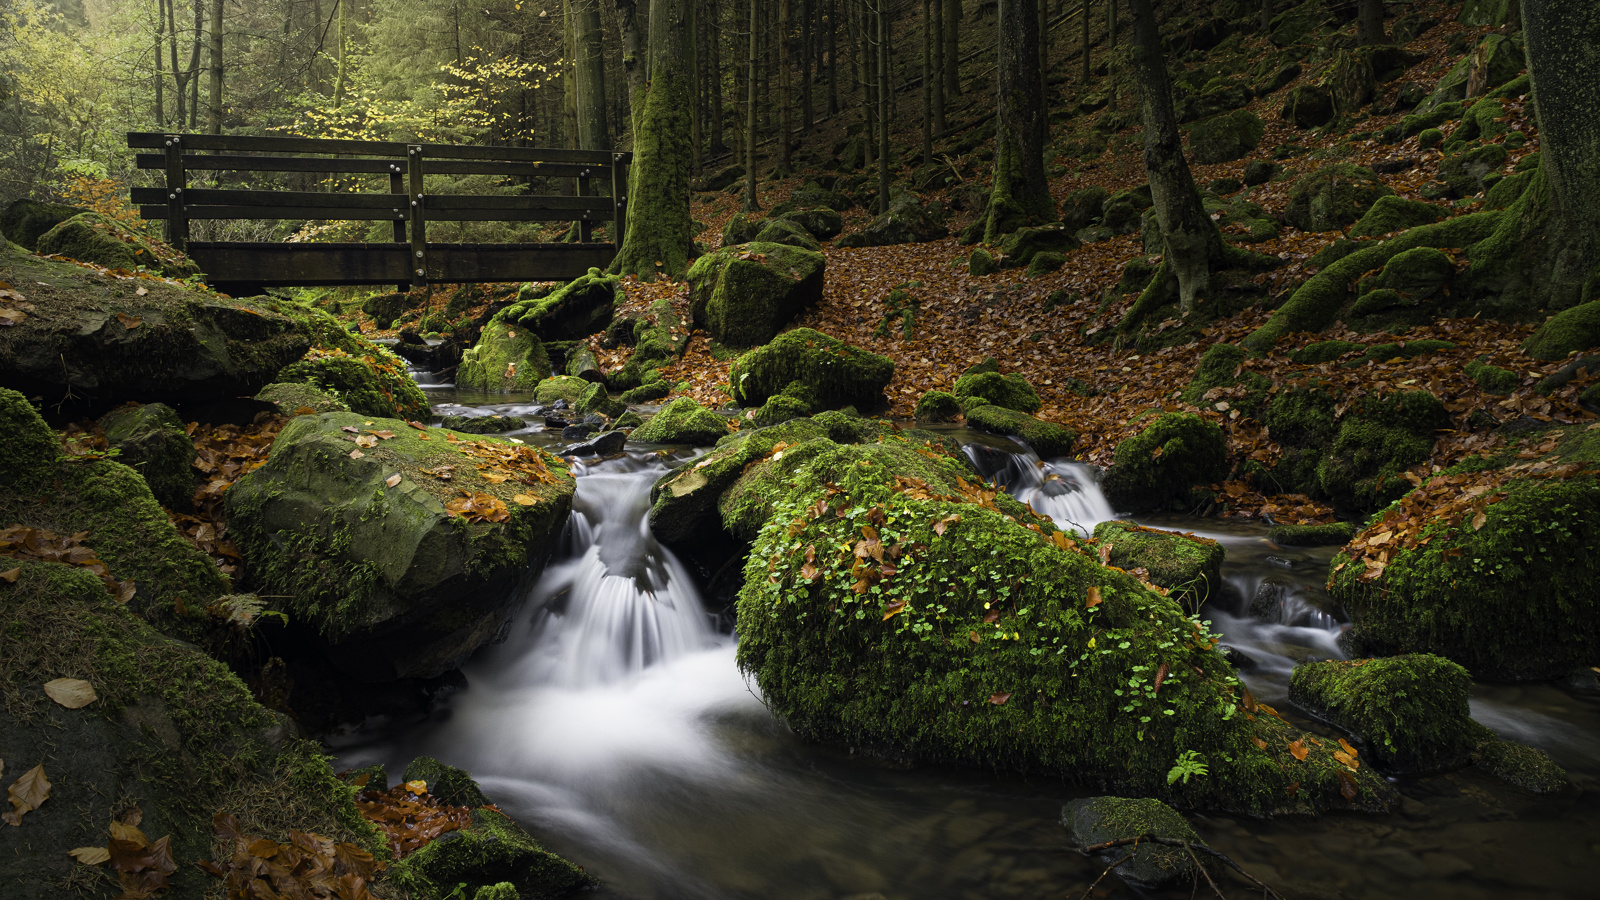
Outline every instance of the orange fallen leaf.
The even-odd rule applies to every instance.
[[[1289,742],[1288,746],[1291,753],[1297,761],[1303,762],[1307,758],[1308,750],[1303,740],[1297,740]]]
[[[132,330],[138,327],[142,321],[139,317],[130,316],[124,313],[117,313],[115,317],[124,326],[126,330]]]
[[[520,493],[512,496],[512,501],[518,505],[527,506],[536,505],[537,499],[529,495]]]
[[[385,484],[389,487],[392,488],[398,485],[402,479],[401,473],[394,473],[385,480]]]
[[[81,864],[95,866],[103,864],[110,859],[110,852],[105,847],[78,847],[67,852]]]
[[[988,702],[994,705],[1003,705],[1007,703],[1012,695],[1010,692],[996,692],[991,695]]]
[[[1086,608],[1092,608],[1097,606],[1102,602],[1101,593],[1101,588],[1097,585],[1090,585],[1087,590]]]
[[[363,458],[365,454],[359,449],[354,449],[349,453],[349,458],[354,459],[358,459]]]

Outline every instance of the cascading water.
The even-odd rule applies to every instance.
[[[653,456],[612,460],[582,469],[565,543],[534,587],[506,642],[477,655],[465,670],[470,685],[428,719],[368,731],[335,746],[344,766],[388,762],[394,775],[414,755],[427,754],[472,771],[492,797],[550,845],[603,878],[607,896],[634,898],[989,898],[1053,896],[1092,882],[1101,868],[1070,853],[1055,818],[1071,787],[978,771],[884,766],[837,749],[802,744],[767,712],[734,663],[734,638],[715,632],[690,573],[647,530],[648,493],[665,466]],[[1293,551],[1267,543],[1260,525],[1171,517],[1140,520],[1156,528],[1195,529],[1227,546],[1225,581],[1202,613],[1250,660],[1244,677],[1259,697],[1281,703],[1289,671],[1300,659],[1338,657],[1339,616],[1320,588],[1331,550]],[[1370,849],[1395,845],[1382,819],[1262,825],[1212,815],[1194,820],[1204,839],[1290,894],[1335,883],[1346,897],[1458,897],[1469,883],[1459,869],[1422,883]],[[1099,492],[1093,467],[973,444],[966,451],[982,473],[1061,525],[1086,533],[1115,514]],[[1479,691],[1473,706],[1487,724],[1547,749],[1570,768],[1600,770],[1592,749],[1600,713],[1561,707],[1563,694],[1547,689]],[[1523,853],[1600,825],[1592,811],[1527,827]],[[1425,823],[1421,838],[1431,846],[1473,838],[1474,814],[1447,808]],[[1556,876],[1529,877],[1510,862],[1494,869],[1506,896],[1542,896],[1527,889]],[[439,411],[525,413],[533,408],[513,403],[486,407],[441,406]],[[1131,889],[1106,879],[1112,897],[1135,897]]]

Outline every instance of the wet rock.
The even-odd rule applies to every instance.
[[[316,413],[349,411],[348,405],[334,395],[309,384],[301,383],[279,383],[266,386],[255,396],[256,400],[272,404],[279,414],[290,416]]]
[[[458,387],[464,390],[502,393],[533,390],[548,376],[551,366],[548,354],[540,338],[531,330],[497,318],[483,329],[478,344],[464,353],[456,377]]]
[[[662,379],[638,387],[624,392],[620,397],[622,402],[629,405],[645,403],[666,398],[673,389],[673,383]]]
[[[1040,420],[1022,412],[990,404],[968,407],[965,420],[970,427],[990,433],[1014,436],[1021,439],[1043,460],[1069,455],[1077,436],[1075,431],[1067,427]]]
[[[883,405],[883,390],[894,376],[893,360],[857,348],[810,328],[799,328],[784,333],[763,346],[746,353],[733,363],[729,377],[734,400],[744,406],[759,405],[797,381],[811,390],[819,406],[826,408],[854,407],[872,409]]]
[[[157,501],[166,508],[182,512],[191,510],[195,486],[195,447],[175,411],[162,403],[118,408],[100,419],[109,447],[119,451],[118,461],[134,469],[145,479]]]
[[[583,440],[587,438],[598,429],[597,425],[586,423],[580,424],[573,424],[565,426],[561,431],[561,437],[565,440]]]
[[[691,315],[696,325],[705,328],[715,340],[732,347],[752,347],[772,339],[797,313],[821,298],[826,261],[821,253],[782,244],[756,242],[707,254],[695,262],[689,272]]]
[[[1389,771],[1408,774],[1440,771],[1465,765],[1477,741],[1467,702],[1472,677],[1461,666],[1435,655],[1411,654],[1384,659],[1315,662],[1297,666],[1290,681],[1290,699],[1303,709],[1361,738],[1373,762]]]
[[[878,215],[858,232],[844,235],[836,240],[834,247],[845,248],[881,246],[932,241],[947,237],[949,232],[943,217],[934,204],[925,204],[914,194],[906,192],[894,198],[887,211]]]
[[[620,430],[606,431],[590,441],[570,446],[563,451],[564,455],[607,457],[622,451],[628,436]]]
[[[114,269],[120,269],[130,272],[142,267],[166,277],[183,278],[199,273],[198,267],[186,257],[127,228],[122,223],[96,212],[83,212],[56,225],[38,238],[36,251],[42,256],[57,255]]]
[[[1042,404],[1034,387],[1018,373],[1003,376],[997,372],[985,371],[966,373],[959,377],[954,386],[954,395],[958,401],[976,401],[963,402],[963,406],[989,404],[1026,413],[1036,412]]]
[[[578,377],[591,382],[604,382],[604,374],[597,359],[587,343],[581,343],[570,350],[569,349],[564,367],[564,373],[570,376]]]
[[[1093,537],[1102,544],[1111,547],[1110,564],[1129,571],[1139,568],[1147,570],[1150,581],[1170,591],[1170,597],[1184,607],[1198,609],[1200,604],[1216,595],[1222,588],[1221,567],[1225,557],[1225,549],[1216,541],[1178,532],[1153,529],[1122,521],[1106,521],[1095,526]]]
[[[516,301],[495,315],[493,321],[531,331],[540,341],[581,340],[604,330],[612,319],[619,291],[620,279],[591,267],[588,273],[546,294],[542,288],[531,283],[524,284]],[[542,378],[546,370],[539,373]]]
[[[1196,415],[1183,413],[1164,413],[1137,434],[1124,440],[1116,447],[1112,465],[1101,482],[1102,491],[1115,509],[1130,511],[1153,509],[1172,503],[1187,504],[1191,488],[1220,481],[1225,474],[1225,451],[1220,427]]]
[[[1245,157],[1258,147],[1266,128],[1260,117],[1246,110],[1237,110],[1230,113],[1214,116],[1197,123],[1190,132],[1189,145],[1196,162],[1203,165],[1227,162]]]
[[[500,434],[521,429],[527,427],[528,422],[520,417],[492,414],[480,416],[452,415],[443,417],[441,427],[449,430],[474,434]]]
[[[1324,525],[1286,525],[1274,526],[1268,533],[1268,539],[1274,543],[1286,546],[1333,546],[1346,544],[1354,537],[1358,529],[1355,523],[1345,522],[1337,522]]]
[[[1151,835],[1170,840],[1187,841],[1198,847],[1205,844],[1182,816],[1159,800],[1101,796],[1072,801],[1062,808],[1061,821],[1073,842],[1080,848],[1118,840]],[[1137,848],[1132,859],[1113,870],[1124,880],[1141,887],[1156,888],[1185,884],[1200,877],[1192,855],[1181,847],[1146,844]],[[1128,848],[1115,848],[1097,854],[1101,861],[1109,864],[1120,860],[1130,852]],[[1214,870],[1214,864],[1207,867],[1209,872]]]
[[[457,666],[472,650],[498,637],[517,599],[517,586],[546,563],[569,510],[575,484],[559,460],[531,447],[471,436],[452,442],[440,430],[419,431],[402,422],[346,413],[296,417],[281,433],[266,464],[239,481],[226,494],[230,532],[251,564],[251,581],[262,593],[278,595],[292,622],[320,644],[332,662],[357,680],[375,682],[404,677],[432,677]],[[469,452],[482,440],[517,462],[518,472],[544,470],[545,483],[529,484],[513,476],[498,484],[484,479],[478,467],[501,465]],[[493,498],[504,519],[468,522],[445,507],[465,490]],[[386,431],[395,435],[362,449],[345,427],[361,432]]]
[[[409,419],[426,416],[430,405],[421,390],[406,372],[402,361],[383,348],[369,344],[368,351],[359,357],[346,353],[331,353],[315,350],[302,359],[283,367],[278,373],[279,380],[286,382],[303,382],[337,395],[353,412],[365,415]]]

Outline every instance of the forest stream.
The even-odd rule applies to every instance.
[[[757,687],[737,669],[730,617],[707,607],[700,575],[652,537],[646,519],[652,482],[692,456],[635,451],[603,462],[579,465],[575,505],[557,557],[530,590],[505,642],[479,652],[464,669],[468,683],[422,719],[377,721],[329,740],[341,768],[386,762],[393,772],[418,753],[470,770],[492,797],[550,847],[604,880],[602,896],[622,898],[1027,898],[1080,896],[1104,867],[1074,853],[1059,821],[1061,804],[1088,793],[1056,781],[937,766],[905,767],[802,742],[764,708]],[[1472,769],[1394,782],[1405,800],[1394,815],[1335,814],[1263,820],[1206,813],[1188,816],[1204,840],[1287,897],[1538,898],[1600,896],[1593,877],[1600,848],[1600,810],[1577,793],[1537,798]],[[1303,659],[1344,658],[1335,640],[1347,621],[1322,588],[1334,548],[1282,548],[1268,541],[1263,523],[1162,514],[1140,523],[1210,537],[1227,548],[1223,586],[1201,610],[1231,648],[1251,691],[1304,729],[1335,737],[1338,733],[1298,712],[1286,698],[1289,673]],[[1472,717],[1502,735],[1544,750],[1580,785],[1600,777],[1600,703],[1544,684],[1476,684],[1472,696]],[[968,456],[987,477],[1062,526],[1086,532],[1115,514],[1098,490],[1094,466],[1039,458],[987,435],[958,430]],[[437,413],[528,415],[532,399],[467,395],[416,372]],[[1094,897],[1159,896],[1106,877]],[[543,446],[556,437],[535,427],[512,435]]]

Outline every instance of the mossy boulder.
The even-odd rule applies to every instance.
[[[1526,791],[1537,794],[1551,794],[1569,791],[1573,787],[1566,772],[1545,753],[1534,748],[1508,740],[1495,739],[1480,728],[1481,739],[1473,751],[1472,762],[1478,768]]]
[[[1306,663],[1295,667],[1290,684],[1290,699],[1304,710],[1362,739],[1374,763],[1390,772],[1402,774],[1430,773],[1466,765],[1475,743],[1469,708],[1470,674],[1458,664],[1435,655],[1409,654],[1390,658]]]
[[[263,593],[284,598],[275,605],[324,646],[331,660],[357,679],[368,681],[435,676],[458,665],[471,651],[497,637],[518,597],[517,586],[537,573],[549,557],[569,511],[575,484],[559,459],[531,447],[347,413],[297,417],[279,434],[267,463],[235,484],[226,494],[230,532],[249,562],[251,583]],[[475,498],[473,509],[455,515],[445,504],[461,502],[465,494]],[[378,437],[364,449],[355,442]]]
[[[1291,361],[1300,365],[1317,365],[1334,361],[1354,352],[1365,352],[1367,346],[1355,342],[1339,340],[1326,340],[1311,343],[1291,353]]]
[[[1600,605],[1592,588],[1600,577],[1600,563],[1590,549],[1600,537],[1600,483],[1592,473],[1560,478],[1516,477],[1491,495],[1479,524],[1474,515],[1428,517],[1414,524],[1425,544],[1394,548],[1386,565],[1374,575],[1343,552],[1334,562],[1329,593],[1346,608],[1355,624],[1355,645],[1365,652],[1438,654],[1462,665],[1477,679],[1534,680],[1558,677],[1581,665],[1600,665]],[[1401,525],[1400,511],[1391,510],[1355,541]]]
[[[862,350],[810,328],[798,328],[785,333],[738,358],[731,367],[729,376],[733,399],[744,406],[758,405],[797,382],[811,390],[820,406],[828,408],[851,406],[870,410],[883,404],[883,390],[894,376],[894,364],[891,359]]]
[[[955,421],[962,416],[962,409],[959,401],[954,395],[943,391],[931,390],[924,393],[919,399],[914,412],[915,421],[919,423],[942,423]]]
[[[1197,847],[1205,844],[1184,817],[1161,801],[1149,798],[1134,799],[1101,796],[1075,800],[1062,807],[1061,821],[1068,831],[1070,840],[1080,848],[1121,840],[1135,839],[1149,835],[1168,840],[1186,841]],[[1115,867],[1118,876],[1141,887],[1158,888],[1186,884],[1201,877],[1195,863],[1196,856],[1183,848],[1143,843],[1132,848],[1133,857]],[[1118,863],[1131,851],[1126,848],[1116,848],[1097,855],[1107,864]]]
[[[1463,370],[1487,393],[1505,395],[1513,393],[1522,381],[1522,377],[1515,372],[1485,363],[1479,360],[1474,360],[1467,363]]]
[[[1077,435],[1075,431],[1064,426],[1041,420],[1020,411],[985,403],[967,408],[965,415],[968,426],[988,433],[1012,436],[1021,439],[1042,459],[1070,456]]]
[[[692,320],[722,344],[740,348],[756,346],[769,341],[802,310],[821,298],[827,261],[821,253],[784,244],[753,242],[739,247],[715,251],[698,259],[688,272]]]
[[[1371,290],[1387,289],[1398,293],[1402,299],[1416,304],[1442,294],[1447,290],[1456,273],[1456,262],[1451,256],[1438,249],[1427,247],[1416,247],[1397,254],[1389,260],[1378,276],[1364,281],[1360,288],[1363,294]]]
[[[1299,128],[1315,128],[1326,124],[1334,118],[1335,111],[1331,94],[1324,88],[1314,85],[1300,85],[1291,90],[1286,96],[1281,109],[1281,118]]]
[[[6,435],[6,440],[0,442],[0,485],[12,491],[21,491],[40,482],[55,470],[56,461],[62,454],[61,446],[55,435],[39,414],[20,392],[0,387],[0,431]]]
[[[1382,197],[1393,193],[1373,171],[1347,163],[1331,163],[1297,179],[1290,188],[1288,202],[1284,212],[1285,221],[1306,232],[1322,232],[1336,230],[1355,223]]]
[[[664,406],[653,416],[633,432],[632,437],[635,441],[664,444],[688,444],[702,446],[713,444],[728,433],[728,420],[705,408],[690,397],[679,397]]]
[[[990,404],[1031,414],[1041,408],[1041,402],[1036,391],[1024,377],[1016,373],[1003,376],[996,371],[968,372],[959,377],[954,386],[954,396],[959,400],[981,397]]]
[[[657,380],[623,392],[619,398],[624,404],[630,405],[647,403],[665,398],[672,392],[673,384],[664,379]]]
[[[446,900],[457,897],[553,900],[593,890],[599,882],[580,867],[547,850],[510,818],[493,807],[468,772],[420,756],[407,766],[402,781],[425,780],[430,793],[442,802],[471,809],[471,821],[467,827],[441,834],[392,865],[387,872],[387,881],[421,900]]]
[[[726,437],[710,452],[663,475],[652,487],[649,521],[652,532],[658,539],[672,543],[685,541],[703,533],[703,529],[718,522],[718,503],[723,493],[737,481],[751,463],[768,455],[777,444],[795,444],[829,435],[826,428],[810,419],[794,419],[769,427],[735,433]]]
[[[819,252],[822,248],[817,239],[802,225],[784,218],[768,218],[752,241],[767,243],[779,243]]]
[[[949,232],[943,216],[935,204],[926,204],[914,194],[905,191],[892,200],[887,211],[876,216],[858,231],[838,237],[833,246],[840,248],[870,247],[934,241],[948,236]]]
[[[727,248],[746,243],[754,239],[760,228],[760,223],[753,221],[743,213],[736,213],[727,221],[721,234],[721,246]]]
[[[382,838],[354,807],[351,789],[336,778],[318,744],[297,738],[288,718],[262,707],[236,674],[189,644],[169,638],[110,596],[100,580],[83,567],[15,559],[16,577],[0,590],[0,700],[7,781],[40,764],[51,786],[49,799],[14,826],[0,830],[0,882],[7,897],[50,898],[73,894],[63,884],[99,885],[90,895],[110,897],[116,889],[83,878],[85,867],[64,852],[42,852],[42,848],[106,847],[108,823],[137,809],[140,829],[152,842],[170,838],[170,858],[181,864],[169,874],[170,897],[198,897],[219,891],[219,882],[189,862],[213,858],[212,818],[220,812],[234,814],[244,831],[289,843],[291,828],[358,845],[358,852],[382,854]],[[57,678],[78,678],[90,683],[98,699],[75,710],[49,700],[42,685]]]
[[[440,427],[452,431],[473,434],[501,434],[527,427],[527,421],[519,417],[495,414],[473,416],[461,415],[448,415],[443,417]]]
[[[802,228],[817,240],[828,240],[838,236],[843,231],[843,220],[841,215],[833,209],[823,208],[810,208],[808,209],[796,209],[783,213],[779,218],[792,222]]]
[[[564,400],[571,408],[577,409],[592,402],[593,397],[597,392],[603,396],[605,392],[604,387],[580,378],[564,375],[556,375],[543,378],[535,387],[535,399],[537,403],[548,406]]]
[[[1263,375],[1245,369],[1249,353],[1245,348],[1233,344],[1219,343],[1208,347],[1190,380],[1182,390],[1181,399],[1196,406],[1212,406],[1222,391],[1239,386],[1244,388],[1243,392],[1230,391],[1229,405],[1247,413],[1253,413],[1264,401],[1272,383]]]
[[[1505,164],[1508,154],[1504,147],[1498,144],[1484,144],[1449,155],[1439,165],[1438,176],[1448,187],[1450,196],[1461,198],[1473,197],[1486,191],[1486,178],[1495,173]]]
[[[1322,525],[1284,525],[1274,526],[1268,533],[1268,540],[1284,546],[1338,546],[1348,543],[1355,535],[1358,529],[1354,523],[1344,522],[1338,522]]]
[[[754,678],[768,707],[802,737],[893,759],[968,765],[1062,777],[1177,803],[1260,813],[1340,807],[1338,765],[1324,747],[1295,762],[1284,739],[1295,732],[1275,717],[1244,715],[1235,678],[1221,653],[1173,601],[1101,562],[1095,549],[1079,544],[1006,497],[968,491],[949,500],[898,470],[879,444],[825,447],[793,467],[748,557],[737,605],[738,665]],[[1392,790],[1371,773],[1358,773],[1355,808],[1380,809],[1394,802]],[[1167,775],[1185,751],[1205,762],[1209,774],[1180,781]],[[1162,663],[1168,670],[1158,694],[1152,684]]]
[[[532,330],[519,324],[496,318],[485,326],[476,345],[464,353],[457,371],[456,382],[460,389],[497,393],[534,390],[551,372],[551,362],[542,341]]]
[[[1101,490],[1114,508],[1130,512],[1154,509],[1174,503],[1186,504],[1193,487],[1220,481],[1225,475],[1225,445],[1220,426],[1191,413],[1164,413],[1144,427],[1139,433],[1120,442],[1114,451],[1113,462],[1102,480]]]
[[[123,407],[106,414],[100,421],[109,447],[119,452],[118,461],[133,468],[145,479],[157,501],[169,509],[187,511],[192,505],[196,477],[194,444],[174,410],[164,404]]]
[[[1199,121],[1190,131],[1189,148],[1196,162],[1205,165],[1227,162],[1245,157],[1259,146],[1266,127],[1260,117],[1247,110],[1239,109]]]
[[[1047,252],[1062,253],[1077,248],[1080,244],[1071,231],[1059,225],[1019,228],[1002,238],[998,246],[1008,266],[1026,266],[1040,253]]]
[[[1422,225],[1434,223],[1445,217],[1445,211],[1438,206],[1421,201],[1407,200],[1397,196],[1381,196],[1348,233],[1350,237],[1378,237]]]
[[[83,212],[56,225],[38,238],[36,250],[41,256],[58,255],[83,262],[93,263],[109,269],[131,272],[142,266],[150,271],[167,277],[182,278],[198,273],[198,268],[185,257],[163,246],[164,253],[159,252],[156,242],[129,229],[122,223],[96,212]]]
[[[1449,416],[1439,399],[1427,391],[1413,390],[1360,398],[1352,411],[1339,420],[1337,433],[1315,468],[1321,492],[1337,506],[1361,510],[1373,510],[1406,493],[1411,486],[1401,473],[1429,459],[1439,431],[1449,426]]]
[[[254,399],[273,404],[282,415],[289,416],[330,412],[344,412],[351,411],[346,403],[331,393],[306,383],[280,383],[269,385],[256,394]]]
[[[53,404],[78,402],[106,406],[127,400],[176,403],[252,395],[276,379],[279,369],[304,355],[312,343],[303,317],[281,313],[268,301],[223,300],[162,281],[108,277],[83,267],[34,256],[7,242],[0,245],[0,269],[32,308],[20,324],[0,329],[0,383]]]
[[[983,247],[977,247],[972,250],[968,259],[968,274],[977,277],[983,277],[999,271],[1000,267],[991,253]]]
[[[1517,12],[1515,0],[1465,0],[1456,20],[1463,24],[1473,26],[1499,26],[1505,24],[1511,16]]]
[[[1426,109],[1404,117],[1400,124],[1400,136],[1405,137],[1417,136],[1430,129],[1437,130],[1440,125],[1460,118],[1464,109],[1460,102],[1448,102],[1430,106]]]
[[[278,380],[285,382],[304,382],[336,396],[354,412],[364,415],[390,418],[409,419],[426,417],[430,408],[428,400],[407,372],[404,361],[384,348],[372,344],[366,353],[356,357],[341,350],[314,349],[302,359],[284,367],[278,372]]]
[[[1105,187],[1091,186],[1072,191],[1063,202],[1061,210],[1061,222],[1064,228],[1073,233],[1099,222],[1110,194]]]
[[[1530,337],[1524,342],[1523,351],[1535,360],[1560,360],[1575,352],[1583,351],[1600,346],[1600,299],[1576,306],[1558,313],[1549,319]]]
[[[1145,569],[1151,582],[1167,589],[1171,597],[1186,609],[1198,609],[1201,604],[1222,589],[1222,563],[1227,554],[1222,545],[1213,540],[1177,531],[1165,531],[1128,522],[1109,521],[1094,526],[1094,539],[1111,548],[1109,563],[1124,570]]]
[[[495,315],[494,321],[517,325],[530,330],[542,341],[579,340],[604,330],[613,318],[616,303],[621,291],[619,277],[591,268],[588,273],[547,294],[531,283],[522,285],[516,301]]]
[[[39,238],[59,224],[87,211],[82,208],[64,204],[40,202],[24,198],[11,202],[0,215],[0,234],[11,241],[30,251],[37,249]]]

